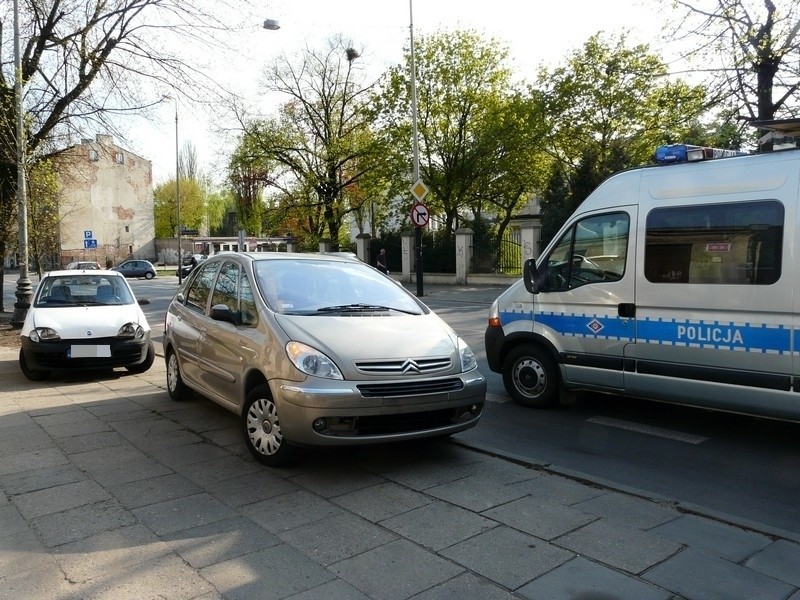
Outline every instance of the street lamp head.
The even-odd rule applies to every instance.
[[[263,24],[263,28],[269,30],[279,30],[280,26],[278,21],[273,19],[266,19]]]

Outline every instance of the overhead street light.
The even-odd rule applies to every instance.
[[[278,30],[280,29],[280,25],[278,21],[273,19],[266,19],[263,24],[263,28],[269,30]]]
[[[19,276],[15,293],[17,300],[14,305],[14,311],[11,322],[13,328],[22,328],[33,295],[31,282],[28,272],[27,198],[26,187],[25,157],[26,143],[24,124],[20,33],[18,0],[13,1],[13,24],[15,75],[16,144],[17,191],[19,262]]]

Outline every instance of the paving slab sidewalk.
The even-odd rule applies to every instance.
[[[331,598],[475,598],[800,599],[800,545],[790,540],[688,512],[671,504],[571,478],[531,463],[503,458],[466,446],[458,439],[308,452],[303,462],[290,469],[268,469],[252,461],[240,439],[238,419],[200,396],[178,404],[167,397],[162,359],[142,376],[124,372],[57,376],[46,382],[28,382],[20,373],[14,348],[0,350],[0,598],[196,599]]]

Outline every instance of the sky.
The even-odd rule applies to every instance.
[[[472,29],[509,47],[512,69],[521,77],[532,80],[541,64],[552,68],[561,64],[571,52],[580,48],[590,36],[601,30],[611,35],[627,31],[631,43],[647,42],[655,49],[661,48],[663,17],[656,12],[658,4],[650,0],[605,0],[599,3],[580,0],[562,0],[558,2],[526,2],[518,0],[415,0],[349,0],[343,3],[324,0],[274,0],[264,4],[262,12],[236,16],[251,25],[234,41],[238,48],[236,56],[226,56],[213,71],[215,79],[256,103],[264,98],[259,91],[262,69],[283,54],[291,56],[306,47],[321,48],[329,37],[339,34],[351,39],[355,48],[363,51],[360,60],[375,78],[388,67],[400,63],[409,41],[412,21],[415,38],[453,29]],[[223,158],[218,149],[226,146],[213,132],[212,123],[220,123],[220,115],[209,115],[180,99],[177,104],[167,102],[151,121],[136,125],[130,136],[130,150],[152,161],[155,185],[175,176],[175,110],[178,114],[178,144],[182,147],[187,140],[195,147],[201,167],[208,172],[217,172]],[[270,32],[261,26],[267,18],[279,21],[280,30]]]

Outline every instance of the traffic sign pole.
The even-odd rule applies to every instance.
[[[424,211],[424,224],[427,224],[428,216],[427,208],[422,203],[422,201],[428,193],[428,189],[422,179],[418,178],[412,185],[410,190],[415,199],[411,216],[412,220],[415,224],[415,261],[417,296],[420,297],[424,296],[423,273],[422,231],[422,226],[417,222],[417,218],[421,218],[422,212],[417,208],[421,206]],[[419,173],[414,173],[417,178]]]

